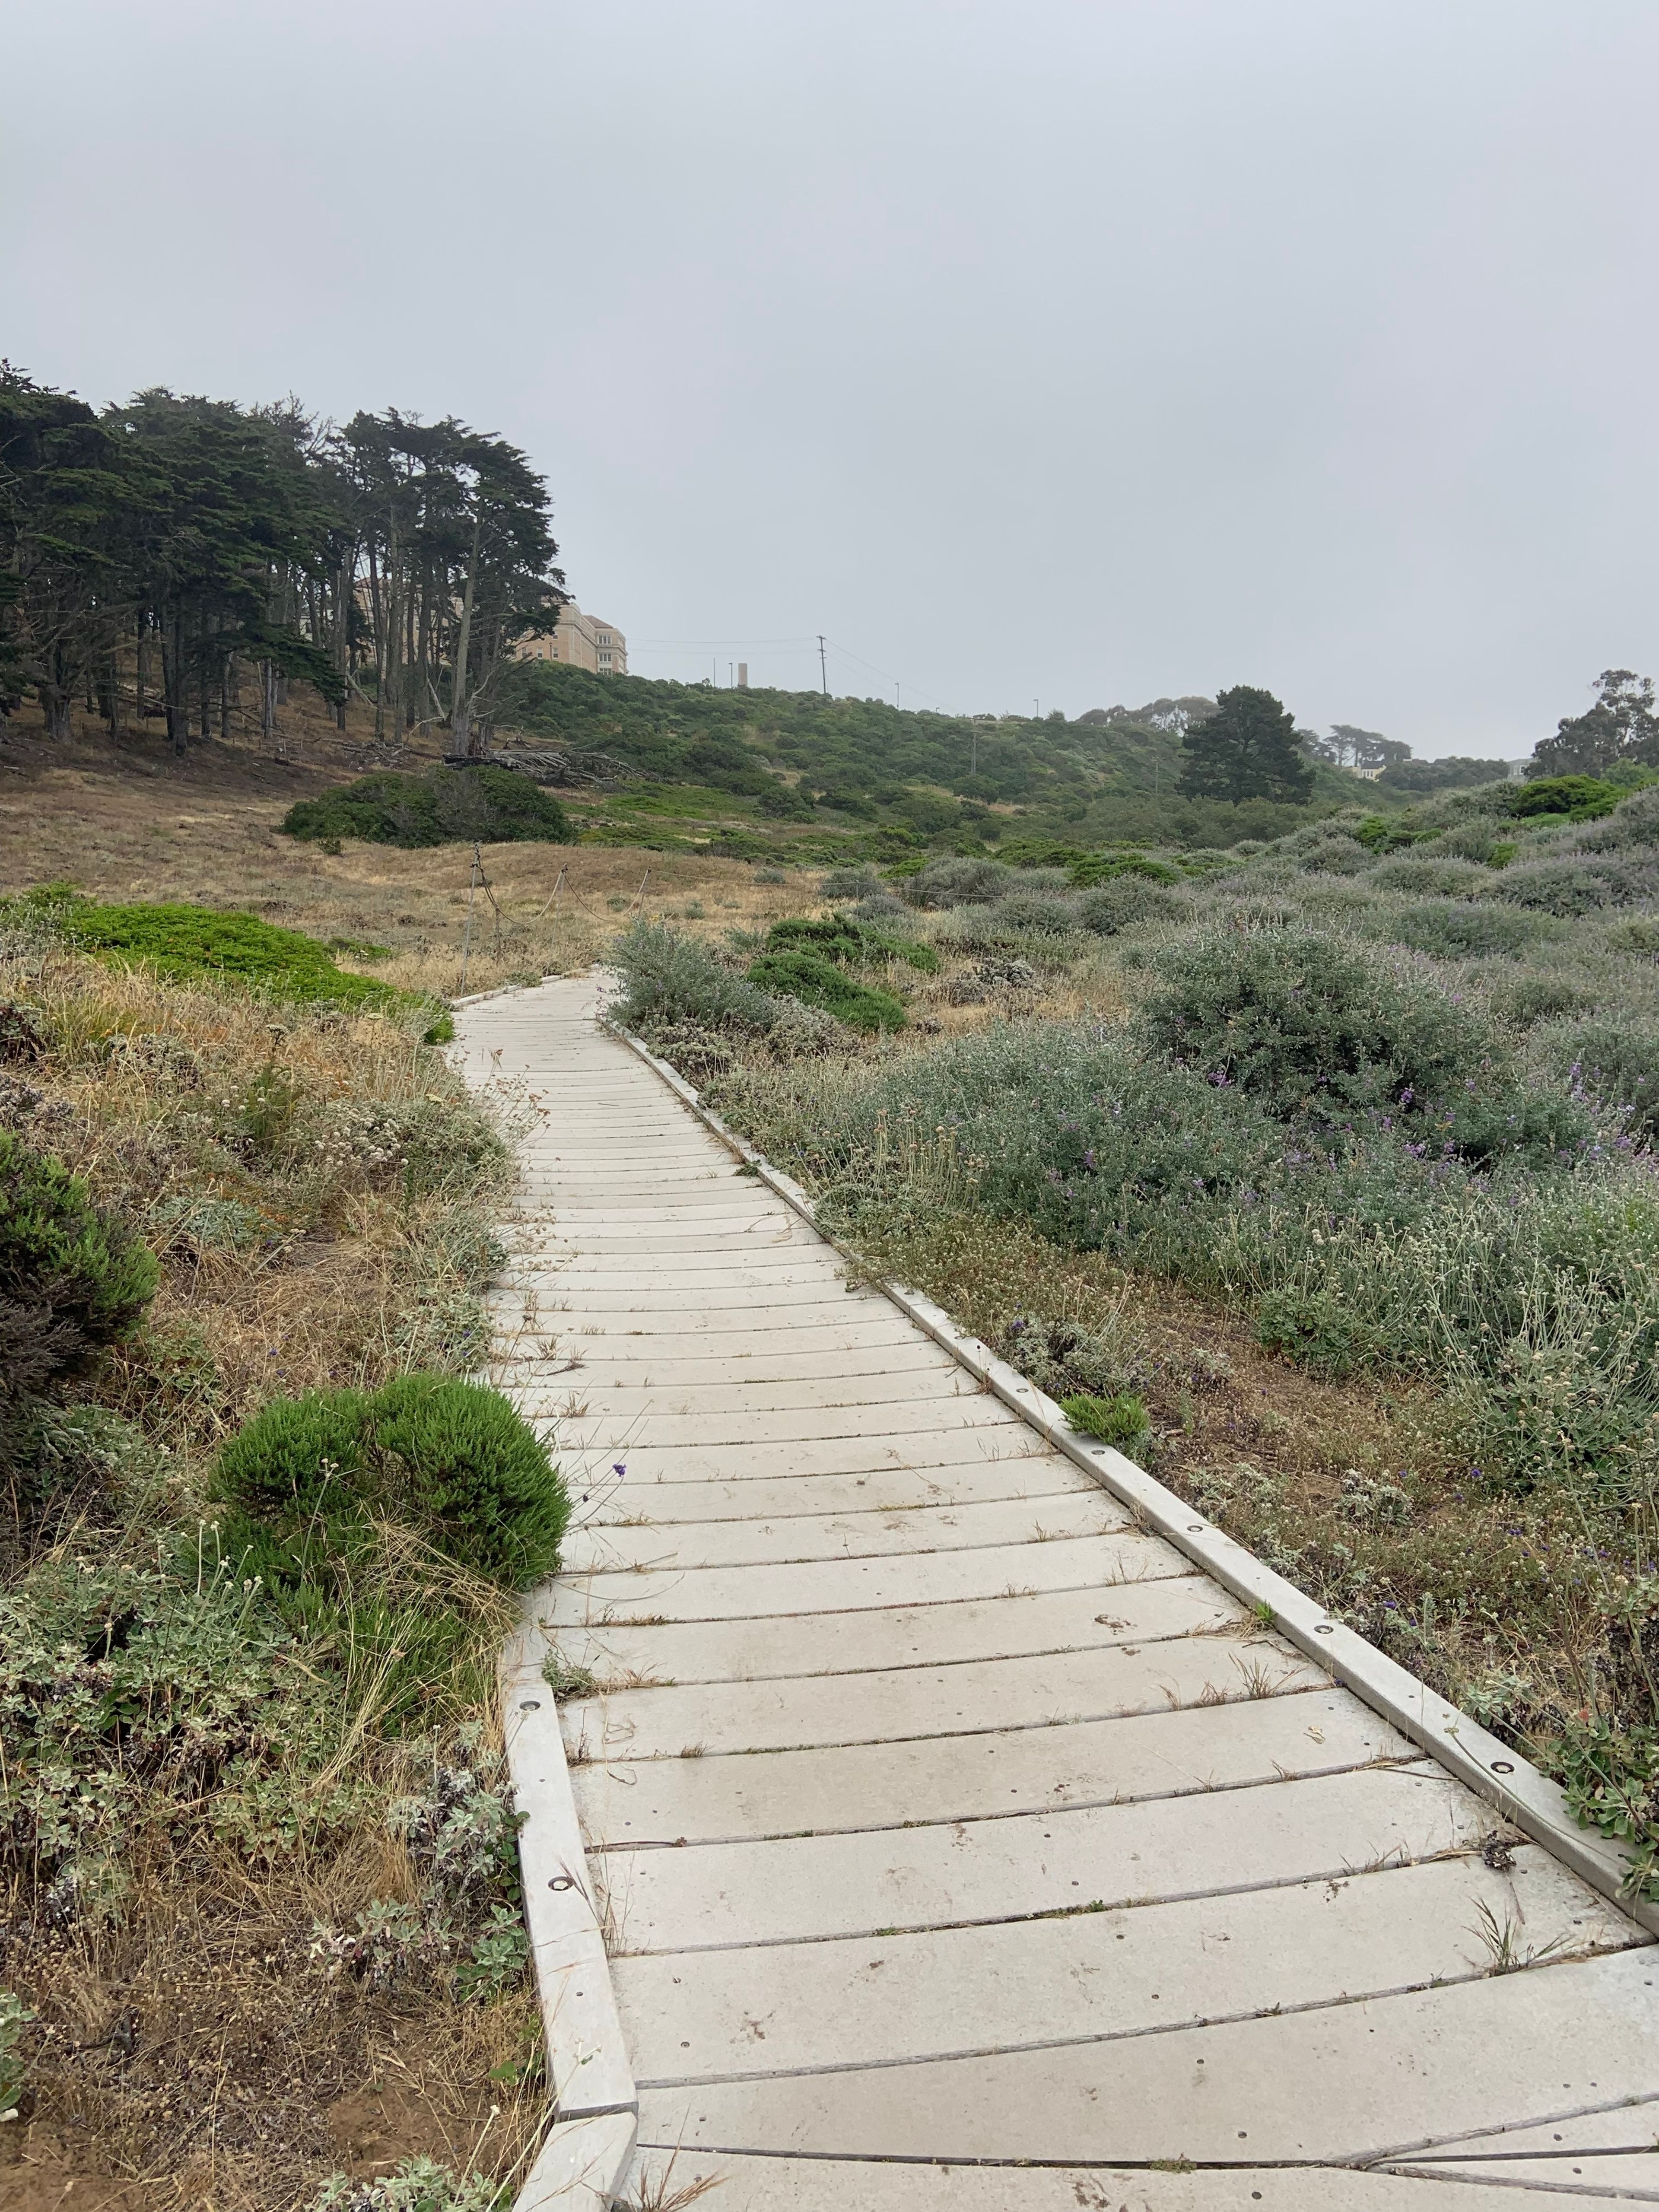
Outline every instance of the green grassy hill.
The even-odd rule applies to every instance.
[[[714,837],[736,850],[748,839],[821,858],[836,849],[981,848],[1016,837],[1088,846],[1116,841],[1207,847],[1282,836],[1309,820],[1353,804],[1386,811],[1404,802],[1343,771],[1322,766],[1310,806],[1186,801],[1176,793],[1182,749],[1177,731],[1126,716],[1103,722],[1011,717],[975,720],[811,692],[729,690],[525,663],[510,671],[497,707],[498,735],[606,753],[641,780],[590,811],[591,830],[663,843]]]

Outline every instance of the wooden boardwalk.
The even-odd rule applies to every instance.
[[[1297,2212],[1518,2212],[1542,2192],[1603,2203],[1659,2201],[1659,1955],[1649,1936],[1155,1536],[875,1291],[848,1288],[837,1255],[714,1138],[646,1064],[594,1024],[591,982],[561,981],[466,1009],[461,1042],[473,1076],[523,1079],[542,1106],[500,1303],[501,1382],[556,1433],[581,1503],[564,1574],[538,1601],[562,1661],[599,1686],[562,1707],[573,1785],[639,2105],[639,2145],[627,2201],[719,2175],[717,2212],[998,2212],[1006,2208]]]

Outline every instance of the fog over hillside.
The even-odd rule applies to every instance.
[[[253,402],[294,392],[326,414],[391,404],[500,433],[548,476],[572,588],[628,635],[635,674],[815,687],[822,632],[832,690],[948,709],[1047,714],[1246,683],[1271,688],[1309,728],[1346,720],[1434,753],[1516,758],[1587,702],[1594,671],[1653,665],[1654,207],[1646,154],[1659,15],[1632,0],[1569,11],[1530,0],[1335,9],[1305,0],[1127,0],[1109,8],[1004,7],[851,1],[833,19],[735,0],[583,10],[486,0],[459,14],[426,0],[256,11],[66,0],[12,25],[14,81],[75,85],[72,131],[51,100],[18,106],[5,144],[7,351],[21,368],[101,404],[154,383]]]

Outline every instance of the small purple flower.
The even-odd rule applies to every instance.
[[[619,1479],[624,1478],[626,1472],[626,1468],[624,1463],[613,1463],[612,1473]]]

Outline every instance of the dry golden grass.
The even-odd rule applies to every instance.
[[[450,1187],[411,1182],[386,1147],[311,1143],[338,1110],[476,1114],[468,1093],[440,1057],[379,1020],[283,1008],[112,969],[46,943],[0,955],[0,996],[28,1003],[50,1041],[46,1058],[0,1069],[0,1119],[85,1173],[99,1199],[127,1210],[162,1250],[162,1279],[145,1333],[100,1378],[100,1394],[167,1449],[134,1491],[83,1486],[0,1543],[0,1572],[84,1556],[155,1565],[157,1538],[208,1516],[205,1480],[215,1440],[274,1391],[381,1380],[415,1364],[443,1364],[459,1315],[477,1316],[477,1208],[500,1206],[512,1171],[504,1154]],[[334,2168],[367,2176],[419,2151],[508,2177],[520,2168],[546,2116],[535,2064],[540,2023],[526,1988],[490,2004],[456,2004],[430,1987],[374,1996],[313,1956],[313,1923],[345,1924],[370,1899],[411,1893],[407,1854],[385,1831],[380,1809],[423,1754],[379,1734],[385,1668],[337,1665],[331,1753],[298,1783],[320,1808],[342,1783],[363,1787],[365,1811],[356,1831],[260,1862],[215,1837],[212,1802],[151,1790],[131,1831],[131,1888],[115,1917],[52,1925],[32,1861],[15,1857],[0,1877],[0,1921],[11,1933],[1,1972],[37,2010],[30,2117],[0,2133],[0,2200],[37,2212],[66,2200],[150,2212],[195,2205],[232,2212],[298,2212]],[[511,1609],[499,1592],[468,1587],[472,1652],[434,1692],[434,1723],[468,1719],[499,1749],[487,1664]],[[254,1246],[207,1248],[157,1228],[157,1210],[177,1196],[240,1204],[264,1225]],[[391,1533],[379,1574],[388,1598],[455,1594],[456,1568]],[[270,1146],[251,1141],[249,1101],[293,1102]]]
[[[349,842],[338,857],[280,834],[278,825],[290,805],[371,765],[358,707],[347,738],[303,705],[297,694],[284,719],[295,733],[282,762],[247,747],[203,746],[178,761],[150,737],[114,749],[91,733],[70,748],[48,748],[22,712],[0,752],[0,889],[68,880],[102,901],[182,900],[245,911],[323,939],[343,938],[391,948],[390,960],[353,965],[392,981],[453,996],[461,991],[472,852],[465,844],[416,851]],[[476,992],[517,977],[586,969],[635,915],[672,921],[697,934],[755,927],[816,906],[816,876],[791,870],[781,884],[759,881],[761,870],[734,860],[623,848],[513,844],[484,848],[483,860],[500,912],[483,891],[475,894],[465,988]],[[430,764],[438,747],[428,740],[399,760],[411,770]]]
[[[0,2197],[8,2204],[81,2203],[87,2183],[117,2183],[114,2202],[135,2212],[211,2205],[216,2212],[261,2212],[308,2204],[331,2171],[372,2176],[417,2153],[507,2178],[526,2166],[546,2116],[538,2069],[540,2014],[527,1986],[487,2007],[370,1995],[311,1957],[314,1923],[343,1921],[372,1899],[408,1896],[413,1887],[398,1845],[368,1835],[359,1850],[271,1875],[253,1872],[228,1852],[174,1856],[147,1838],[125,1919],[116,1936],[66,1940],[54,1959],[36,1964],[29,1991],[46,2027],[33,2074],[36,2112],[9,2144],[15,2163],[0,2171]]]
[[[143,1215],[171,1201],[235,1200],[262,1223],[261,1242],[246,1249],[203,1248],[185,1239],[169,1251],[144,1345],[112,1360],[110,1384],[117,1406],[135,1412],[155,1389],[157,1370],[143,1363],[193,1334],[217,1373],[215,1395],[179,1402],[178,1441],[205,1443],[270,1395],[274,1381],[289,1390],[348,1382],[376,1383],[409,1363],[411,1304],[417,1279],[441,1252],[441,1228],[454,1199],[441,1188],[412,1193],[396,1176],[331,1151],[313,1168],[303,1152],[275,1165],[236,1153],[238,1112],[257,1085],[272,1080],[305,1111],[368,1102],[395,1114],[447,1101],[471,1110],[465,1087],[439,1056],[376,1018],[317,1014],[158,981],[52,947],[0,959],[0,997],[20,996],[38,1007],[55,1041],[47,1066],[21,1073],[41,1102],[18,1120],[22,1132],[88,1176],[99,1196]]]
[[[1123,1268],[1101,1254],[1068,1250],[1018,1223],[988,1217],[933,1160],[916,1164],[940,1200],[935,1212],[860,1224],[858,1247],[872,1274],[920,1288],[982,1340],[1006,1347],[1008,1322],[1022,1310],[1114,1338],[1125,1319],[1144,1352],[1139,1391],[1158,1437],[1151,1464],[1158,1477],[1297,1584],[1322,1598],[1456,1702],[1507,1674],[1526,1680],[1538,1711],[1570,1713],[1583,1703],[1587,1673],[1606,1659],[1607,1629],[1583,1568],[1584,1527],[1571,1502],[1558,1494],[1494,1495],[1468,1480],[1468,1455],[1443,1401],[1431,1386],[1402,1378],[1321,1380],[1261,1345],[1244,1316],[1161,1278]]]

